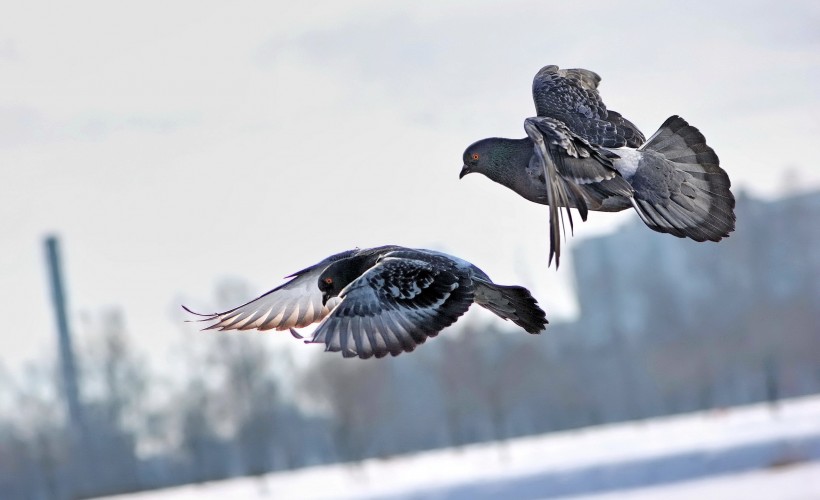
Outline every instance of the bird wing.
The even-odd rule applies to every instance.
[[[238,307],[221,313],[205,314],[196,313],[183,306],[186,311],[202,317],[201,321],[216,321],[205,329],[232,330],[269,329],[286,330],[307,326],[324,318],[331,311],[332,303],[323,306],[321,293],[317,284],[319,277],[325,268],[334,261],[350,256],[356,250],[352,250],[333,255],[314,265],[288,276],[292,280]]]
[[[472,305],[474,292],[472,281],[467,273],[457,270],[454,265],[445,266],[436,260],[427,259],[419,252],[420,259],[385,256],[372,267],[342,290],[339,296],[342,300],[314,331],[311,343],[324,343],[328,351],[341,351],[345,357],[359,356],[364,359],[373,356],[380,358],[388,354],[395,356],[403,352],[408,352],[457,320]]]
[[[532,88],[533,98],[538,116],[554,118],[563,122],[577,135],[596,145],[614,148],[626,146],[638,148],[646,139],[637,127],[618,113],[607,109],[596,89],[601,78],[594,72],[583,69],[561,69],[552,64],[541,69],[534,77]]]
[[[546,183],[547,203],[550,207],[550,265],[554,257],[558,268],[560,261],[561,232],[566,235],[562,210],[566,210],[571,232],[574,228],[572,216],[569,207],[577,208],[583,220],[587,219],[588,207],[584,186],[590,185],[615,178],[618,174],[612,167],[611,160],[600,150],[581,137],[574,134],[564,122],[548,117],[534,117],[525,119],[524,128],[533,144],[534,153],[527,170],[532,176],[537,172],[542,172]]]

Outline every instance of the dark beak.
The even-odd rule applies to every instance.
[[[323,292],[322,295],[322,305],[325,306],[328,299],[328,296],[326,292]]]
[[[462,169],[459,175],[459,179],[463,178],[466,175],[472,172],[469,167],[470,166],[464,165],[463,165]]]

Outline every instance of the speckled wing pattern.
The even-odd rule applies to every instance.
[[[288,276],[292,280],[238,307],[221,313],[209,314],[198,314],[185,307],[188,312],[202,317],[201,321],[217,321],[204,329],[231,330],[248,330],[252,329],[265,330],[290,330],[306,326],[321,320],[329,313],[330,309],[322,304],[322,295],[317,285],[318,279],[325,268],[331,263],[354,254],[357,250],[350,250],[330,256],[319,263]]]
[[[534,77],[532,90],[537,116],[554,118],[564,123],[576,135],[598,146],[614,148],[626,146],[631,147],[638,147],[645,141],[645,137],[637,127],[618,113],[607,109],[596,88],[601,79],[596,73],[583,69],[560,69],[553,64],[541,69]]]
[[[425,254],[419,253],[422,259],[385,256],[361,276],[348,285],[339,295],[341,301],[315,330],[311,342],[324,343],[327,351],[340,351],[344,357],[377,358],[412,351],[429,337],[436,336],[439,331],[455,322],[473,304],[474,290],[469,273],[439,259],[424,259]]]

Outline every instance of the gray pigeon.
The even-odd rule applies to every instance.
[[[327,351],[342,352],[344,357],[376,358],[408,352],[457,320],[474,302],[488,309],[505,320],[510,320],[532,334],[541,332],[548,322],[544,313],[526,287],[495,285],[486,274],[471,263],[440,252],[389,245],[375,248],[350,250],[333,255],[314,265],[290,275],[290,281],[245,304],[225,312],[212,314],[198,314],[183,306],[190,313],[204,317],[199,321],[215,321],[205,329],[234,330],[289,330],[298,338],[303,338],[293,329],[319,322],[308,343],[324,343]]]
[[[472,172],[478,172],[516,192],[528,200],[550,206],[550,264],[554,256],[557,268],[560,261],[560,235],[564,221],[561,210],[566,210],[571,230],[574,226],[569,208],[576,208],[584,221],[589,210],[613,212],[633,207],[646,225],[653,230],[699,241],[719,241],[735,228],[734,200],[727,173],[720,168],[718,157],[697,129],[678,116],[669,117],[647,141],[637,127],[617,113],[606,109],[596,89],[601,77],[591,71],[580,69],[560,70],[553,65],[541,69],[533,80],[533,95],[538,116],[525,119],[524,127],[528,137],[521,139],[489,138],[474,143],[465,150],[460,178]]]

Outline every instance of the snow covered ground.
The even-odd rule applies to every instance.
[[[579,495],[600,499],[629,498],[820,498],[820,461],[820,437],[820,395],[781,403],[776,409],[760,405],[612,425],[511,440],[501,444],[484,444],[384,459],[372,459],[357,465],[331,465],[270,474],[260,478],[243,478],[115,497],[121,500],[157,499],[161,500],[321,498],[440,499],[543,498]]]
[[[622,490],[586,496],[572,496],[572,500],[681,500],[704,499],[783,500],[815,500],[820,498],[820,462],[810,462],[797,465],[759,470],[742,473],[707,477],[708,478],[635,489]]]

